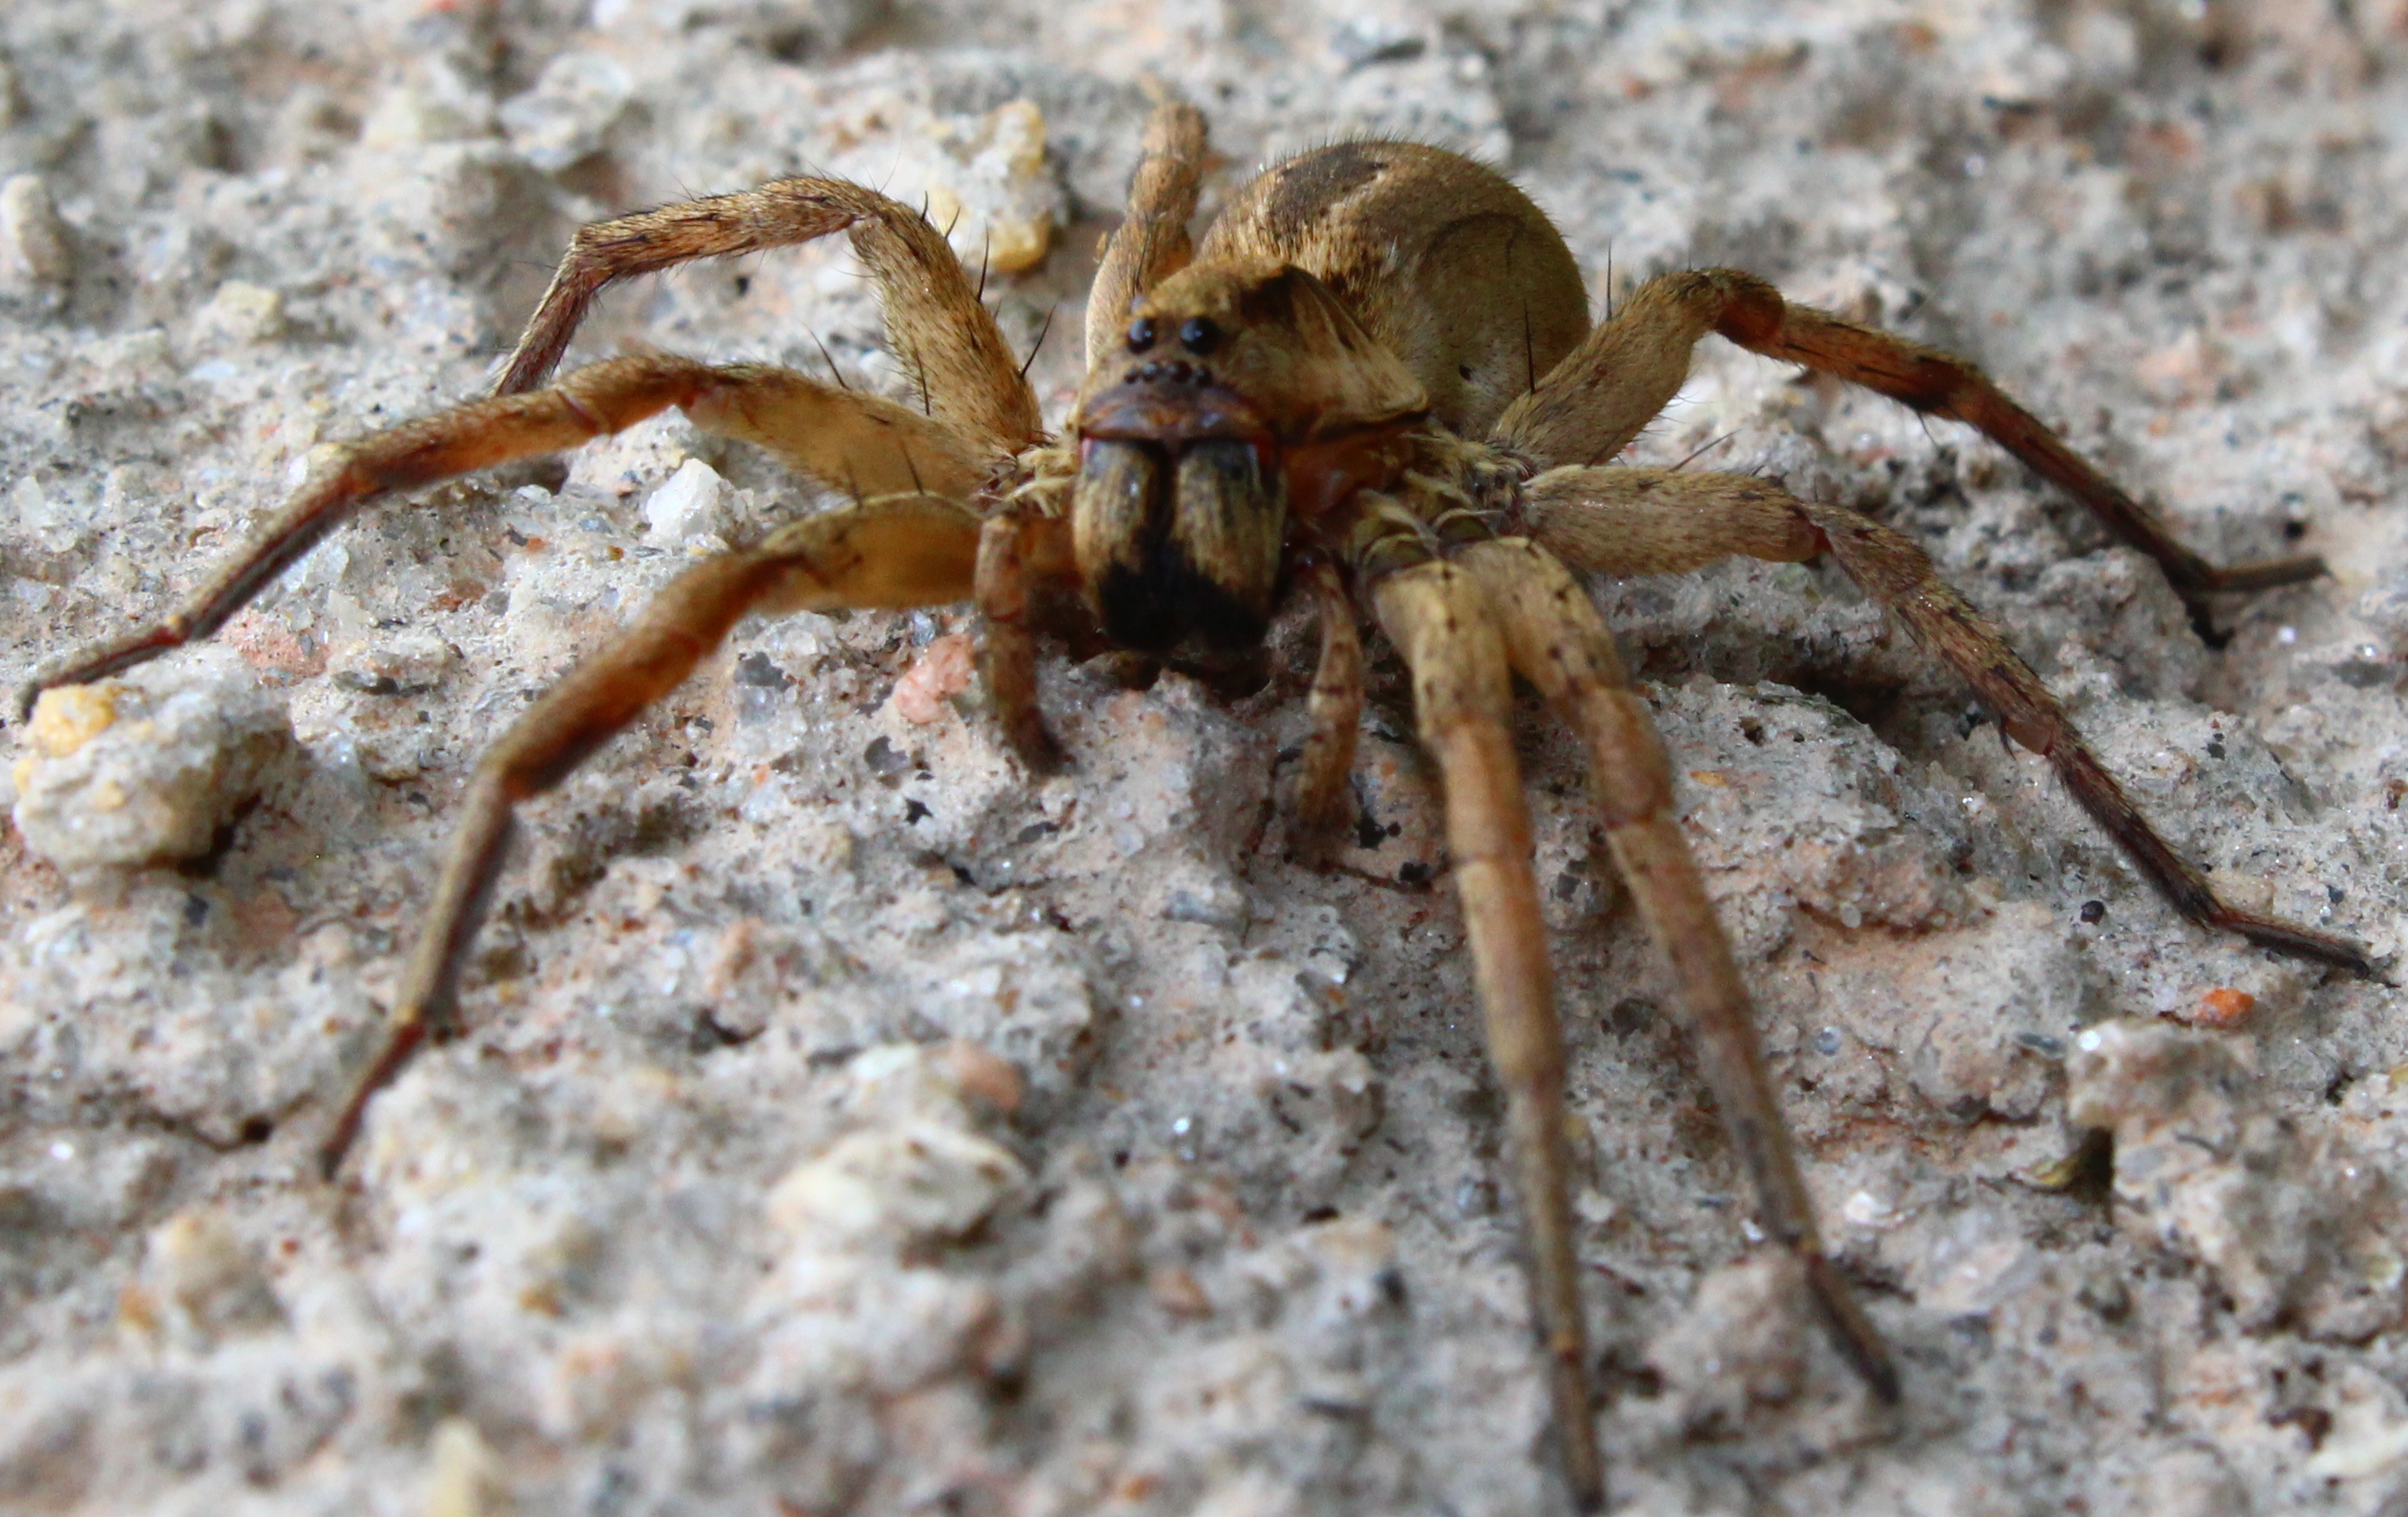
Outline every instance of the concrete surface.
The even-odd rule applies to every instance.
[[[474,752],[682,562],[822,503],[762,461],[664,422],[568,460],[438,489],[345,528],[217,639],[20,739],[0,894],[0,1508],[84,1513],[1526,1513],[1556,1501],[1460,926],[1393,677],[1367,723],[1357,844],[1326,875],[1283,864],[1265,804],[1301,730],[1302,644],[1288,627],[1271,688],[1234,706],[1177,677],[1135,694],[1055,657],[1044,682],[1075,768],[1031,785],[980,716],[960,611],[763,623],[531,816],[466,996],[471,1028],[386,1094],[341,1184],[312,1179],[308,1147],[389,995]],[[1416,135],[1501,161],[1562,223],[1600,303],[1663,267],[1739,263],[1800,297],[1967,351],[2220,559],[2319,551],[2333,578],[2227,605],[2210,651],[2156,573],[1975,436],[1709,342],[1688,390],[1632,456],[1768,472],[1906,527],[2011,631],[2153,815],[2235,895],[2397,950],[2407,896],[2408,377],[2408,9],[2272,5],[1084,0],[435,0],[13,1],[0,29],[0,680],[163,608],[290,488],[315,447],[474,393],[580,220],[817,165],[929,201],[997,308],[1056,417],[1074,389],[1082,293],[1154,87],[1203,105],[1223,154],[1207,206],[1259,161],[1345,132]],[[1790,1309],[1583,806],[1575,755],[1533,711],[1526,749],[1592,1175],[1581,1201],[1616,1509],[1643,1513],[2396,1513],[2408,1510],[2408,1034],[2401,999],[2181,925],[2054,788],[1831,569],[1730,565],[1689,579],[1598,586],[1674,749],[1692,834],[1760,997],[1765,1040],[1835,1247],[1905,1363],[1908,1406],[1885,1419]],[[784,362],[901,394],[861,279],[834,247],[690,269],[612,295],[580,343]],[[150,806],[147,833],[76,825]]]

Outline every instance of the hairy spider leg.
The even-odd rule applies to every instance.
[[[676,406],[707,431],[760,443],[796,468],[833,485],[892,493],[927,487],[967,497],[988,474],[977,452],[942,425],[879,397],[829,386],[791,371],[752,365],[713,366],[673,356],[652,354],[610,360],[580,368],[542,392],[468,402],[359,439],[338,449],[262,528],[218,565],[175,611],[148,628],[85,651],[36,677],[20,697],[25,711],[43,689],[103,679],[211,634],[333,530],[368,505],[391,494],[517,460],[566,451]]]
[[[1402,657],[1412,677],[1417,734],[1440,765],[1451,868],[1469,942],[1491,1064],[1506,1097],[1506,1124],[1516,1195],[1531,1253],[1532,1322],[1544,1353],[1553,1417],[1571,1495],[1583,1511],[1602,1509],[1605,1480],[1588,1378],[1585,1324],[1580,1289],[1571,1162],[1566,1133],[1565,1053],[1555,1009],[1546,932],[1533,868],[1531,827],[1511,735],[1512,686],[1505,642],[1479,577],[1439,556],[1427,531],[1404,505],[1377,492],[1362,491],[1325,520],[1323,534],[1354,567],[1356,594]]]
[[[1196,210],[1207,141],[1202,113],[1184,104],[1165,103],[1150,114],[1122,225],[1112,233],[1089,292],[1085,342],[1088,367],[1096,368],[1113,361],[1123,350],[1131,305],[1140,294],[1188,265],[1194,250],[1188,224]]]
[[[1609,463],[1669,404],[1686,377],[1695,342],[1713,332],[1759,354],[1805,365],[1891,396],[1918,411],[1971,423],[2086,508],[2117,537],[2151,556],[2186,598],[2207,592],[2251,590],[2298,582],[2325,573],[2323,559],[2310,554],[2221,569],[2177,541],[2157,512],[2108,479],[1967,360],[1815,309],[1788,303],[1767,282],[1740,271],[1716,268],[1663,275],[1650,280],[1500,418],[1494,435],[1500,443],[1545,465]]]
[[[1482,584],[1501,627],[1512,665],[1553,704],[1589,747],[1591,789],[1612,853],[1658,951],[1671,967],[1699,1063],[1756,1199],[1759,1221],[1770,1237],[1798,1258],[1810,1298],[1844,1358],[1884,1402],[1900,1398],[1899,1376],[1878,1334],[1821,1248],[1812,1204],[1763,1065],[1750,997],[1679,824],[1666,752],[1586,591],[1555,555],[1525,537],[1464,544],[1452,556]]]
[[[1312,601],[1319,627],[1319,654],[1308,701],[1309,730],[1291,794],[1293,851],[1309,857],[1326,847],[1342,828],[1365,698],[1364,650],[1354,609],[1338,567],[1317,552],[1297,565],[1297,582]]]
[[[1037,673],[1038,642],[1030,592],[1039,580],[1063,580],[1070,578],[1072,554],[1067,520],[1045,513],[1024,495],[985,520],[978,550],[975,590],[982,624],[979,662],[984,687],[1003,736],[1025,766],[1037,773],[1052,773],[1064,763],[1064,753],[1045,724],[1038,698]]]
[[[904,370],[919,379],[925,413],[977,446],[1013,456],[1043,436],[1038,404],[998,327],[941,234],[918,212],[869,189],[835,179],[797,178],[588,224],[579,231],[494,389],[498,395],[533,390],[552,371],[600,291],[616,282],[695,261],[797,245],[843,230],[878,286],[891,345]]]
[[[655,596],[637,619],[553,685],[481,758],[473,776],[429,915],[416,941],[387,1023],[384,1047],[353,1089],[320,1152],[328,1174],[340,1166],[371,1097],[400,1070],[429,1033],[442,1031],[454,1016],[460,974],[505,855],[519,805],[558,785],[575,767],[681,682],[747,613],[850,608],[904,608],[962,601],[970,594],[981,520],[960,502],[926,495],[895,495],[862,502],[788,524],[753,548],[718,555],[681,574]]]
[[[2347,939],[2231,906],[2217,896],[2202,872],[2164,840],[2090,751],[2062,706],[1993,623],[1944,580],[1914,539],[1853,511],[1797,499],[1776,486],[1750,477],[1651,469],[1564,468],[1540,476],[1526,487],[1526,511],[1533,537],[1582,569],[1612,574],[1684,572],[1733,554],[1778,562],[1800,562],[1828,554],[1867,594],[1902,622],[1918,643],[1956,670],[2018,743],[2047,759],[2077,802],[2182,915],[2204,926],[2229,931],[2268,949],[2372,977],[2375,970],[2363,947]]]

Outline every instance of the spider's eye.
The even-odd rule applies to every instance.
[[[1182,342],[1191,352],[1198,356],[1205,356],[1220,344],[1223,334],[1217,323],[1206,317],[1190,317],[1181,327],[1179,336]]]
[[[1157,336],[1156,324],[1151,317],[1141,317],[1134,321],[1128,330],[1126,336],[1127,345],[1132,351],[1142,351],[1154,345]]]

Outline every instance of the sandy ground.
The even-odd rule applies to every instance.
[[[1033,784],[1007,760],[965,675],[962,613],[764,621],[532,814],[466,995],[470,1035],[426,1056],[381,1100],[340,1183],[314,1180],[308,1151],[390,994],[472,757],[530,697],[691,558],[824,503],[758,458],[664,421],[562,464],[521,466],[382,508],[342,530],[218,637],[11,737],[20,825],[0,837],[0,1508],[31,1513],[1518,1513],[1556,1510],[1498,1133],[1425,769],[1390,675],[1366,724],[1355,845],[1326,874],[1283,863],[1268,803],[1301,734],[1299,629],[1266,693],[1233,705],[1176,676],[1137,694],[1055,656],[1045,694],[1075,767]],[[2222,560],[2317,551],[2332,578],[2224,605],[2211,651],[2154,570],[1970,433],[1708,342],[1688,390],[1632,456],[1768,473],[1911,530],[2042,669],[2147,809],[2237,897],[2396,950],[2408,919],[2408,580],[2399,498],[2408,480],[2408,22],[2399,6],[1737,4],[640,0],[11,2],[0,37],[0,681],[165,608],[282,496],[321,445],[475,393],[580,221],[817,166],[929,202],[1020,344],[1054,417],[1075,389],[1082,296],[1154,86],[1205,107],[1222,153],[1207,210],[1262,160],[1347,132],[1440,139],[1505,164],[1562,224],[1601,307],[1656,270],[1732,262],[1806,299],[1968,351]],[[1691,837],[1732,929],[1833,1246],[1904,1362],[1908,1405],[1881,1414],[1777,1289],[1648,952],[1584,811],[1576,758],[1533,709],[1525,749],[1574,1060],[1588,1280],[1616,1510],[1659,1514],[2408,1511],[2408,1034],[2401,993],[2281,961],[2179,923],[2052,785],[1831,568],[1727,565],[1691,579],[1598,585],[1674,751]],[[685,271],[613,295],[578,352],[645,343],[906,389],[849,255],[821,247]]]

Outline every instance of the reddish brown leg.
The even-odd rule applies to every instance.
[[[1017,502],[983,522],[977,555],[974,585],[983,624],[980,656],[983,681],[1003,735],[1025,766],[1037,773],[1051,773],[1062,765],[1064,754],[1045,724],[1038,698],[1036,631],[1032,622],[1031,591],[1042,562],[1068,557],[1066,522],[1041,515],[1025,502]]]
[[[505,856],[518,806],[559,784],[577,766],[684,680],[741,616],[757,611],[900,608],[957,602],[969,596],[981,523],[968,509],[949,500],[912,495],[874,500],[792,523],[756,549],[723,554],[683,573],[658,594],[629,627],[552,686],[479,762],[426,923],[408,960],[381,1050],[353,1088],[320,1151],[329,1175],[342,1163],[372,1096],[399,1072],[428,1035],[445,1030],[455,1016],[457,983]]]
[[[714,381],[710,366],[670,357],[646,357],[593,365],[540,394],[467,403],[348,444],[309,479],[259,533],[219,566],[177,611],[148,630],[77,654],[65,665],[38,676],[22,696],[26,709],[41,690],[100,679],[209,635],[357,509],[381,496],[518,459],[566,450],[697,397]]]
[[[801,475],[858,499],[902,493],[928,493],[966,500],[998,471],[1004,460],[946,424],[882,397],[822,382],[791,370],[759,365],[729,365],[714,369],[718,383],[683,407],[691,421],[710,433],[755,444]]]
[[[1942,578],[1913,539],[1850,510],[1799,500],[1756,478],[1660,470],[1566,468],[1539,477],[1526,490],[1531,536],[1584,570],[1619,574],[1685,571],[1734,553],[1775,561],[1801,561],[1828,551],[1863,590],[1901,620],[1919,642],[1959,672],[2018,743],[2046,757],[2080,805],[2181,913],[2202,925],[2230,931],[2269,949],[2372,976],[2374,967],[2360,944],[2231,906],[2217,897],[2200,869],[2174,851],[2137,810],[2122,788],[2089,751],[2066,711],[1995,626]]]
[[[2199,867],[2174,851],[2140,814],[2119,783],[2089,751],[2063,708],[1990,622],[1938,574],[1918,544],[1899,533],[1843,508],[1801,502],[1799,508],[1829,553],[1869,594],[1893,611],[1926,647],[1957,668],[2013,739],[2047,758],[2076,800],[2180,913],[2204,925],[2233,932],[2263,947],[2372,977],[2375,968],[2361,944],[2229,905],[2218,897]]]
[[[1693,345],[1710,331],[1759,353],[1801,365],[1878,391],[1917,410],[1971,423],[2081,503],[2122,540],[2150,555],[2184,594],[2257,589],[2305,580],[2326,571],[2322,559],[2309,555],[2218,569],[2176,540],[2156,512],[2109,480],[1966,360],[1810,308],[1787,304],[1770,284],[1737,270],[1709,269],[1661,276],[1637,290],[1615,318],[1600,325],[1498,422],[1497,438],[1543,465],[1605,463],[1621,451],[1671,398],[1686,377]]]

